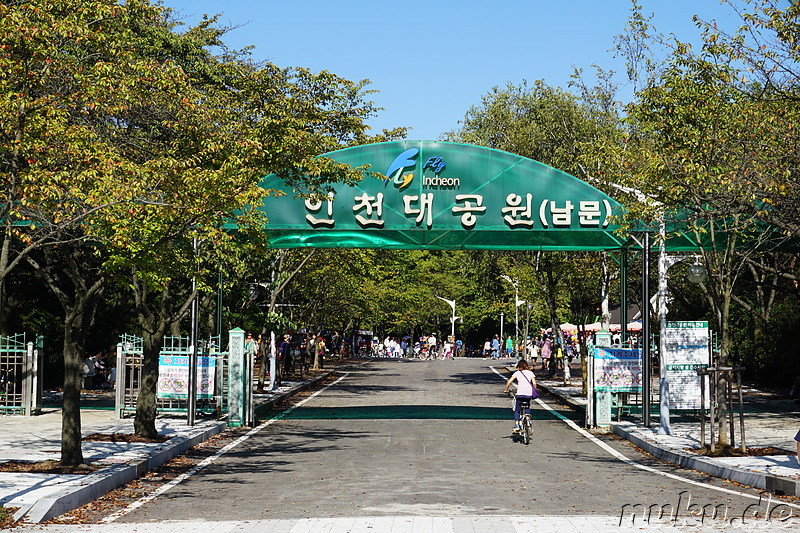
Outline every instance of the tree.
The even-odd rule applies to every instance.
[[[125,129],[119,114],[171,82],[175,65],[144,62],[130,53],[126,16],[129,6],[103,0],[53,3],[32,0],[4,3],[0,8],[0,59],[4,74],[0,82],[0,108],[2,132],[3,207],[4,211],[3,274],[25,256],[57,295],[65,314],[64,364],[65,368],[65,402],[61,462],[74,465],[81,462],[78,396],[84,340],[93,315],[92,302],[101,291],[106,277],[98,269],[102,251],[88,229],[97,224],[104,209],[126,205],[142,198],[141,178],[148,170],[124,155],[111,131]],[[10,260],[9,250],[16,246],[16,259]],[[33,249],[42,249],[35,258],[29,255]]]
[[[466,114],[462,128],[447,135],[452,140],[477,144],[511,152],[539,161],[574,175],[586,176],[585,168],[580,163],[587,161],[594,145],[617,142],[621,135],[619,108],[610,74],[598,69],[597,75],[600,85],[593,87],[583,81],[581,72],[575,72],[575,84],[579,89],[579,95],[548,85],[541,79],[529,86],[526,82],[517,85],[509,84],[505,89],[495,88],[483,98],[480,106],[472,107]],[[569,257],[564,254],[538,254],[529,264],[535,272],[539,290],[545,301],[548,320],[562,347],[565,343],[560,328],[561,320],[556,297],[560,280],[571,267]],[[569,381],[569,369],[565,364],[565,379]]]
[[[749,103],[749,109],[745,112],[755,129],[741,139],[750,153],[741,161],[746,170],[743,176],[746,185],[763,204],[756,214],[761,219],[795,237],[800,236],[800,191],[797,175],[800,158],[800,139],[797,126],[800,115],[800,96],[798,92],[800,51],[797,46],[797,36],[800,32],[800,5],[794,2],[786,3],[775,0],[741,0],[736,3],[726,0],[741,18],[742,24],[735,32],[728,32],[713,23],[695,20],[703,32],[704,45],[701,52],[708,60],[729,70],[733,76],[720,76],[714,81],[723,85]]]
[[[114,31],[104,32],[122,9],[113,2],[63,2],[57,5],[43,2],[18,0],[0,5],[0,107],[0,219],[4,227],[0,237],[0,293],[7,275],[33,251],[41,247],[82,241],[86,234],[74,229],[100,208],[131,199],[124,187],[129,170],[108,145],[96,142],[88,123],[118,102],[104,94],[111,85],[125,91],[127,86],[120,81],[121,73],[114,70],[114,59],[125,61],[124,52],[114,37]],[[96,187],[86,188],[88,179],[94,179]],[[103,83],[97,83],[99,71],[104,71]],[[0,294],[0,307],[5,296]]]
[[[588,147],[609,137],[619,135],[618,109],[614,97],[614,88],[609,85],[602,89],[581,84],[580,96],[556,87],[549,86],[542,80],[537,80],[530,87],[526,81],[518,85],[509,84],[505,89],[494,87],[489,94],[483,96],[481,105],[472,107],[466,114],[461,129],[448,133],[448,140],[475,144],[513,153],[539,161],[574,175],[578,175],[581,156]],[[601,79],[606,80],[606,74],[601,71],[599,75]]]
[[[240,264],[235,238],[259,235],[263,215],[256,209],[267,192],[258,186],[261,176],[278,171],[308,194],[323,190],[330,181],[358,181],[363,173],[316,155],[348,144],[367,141],[363,120],[376,110],[364,98],[366,82],[353,83],[329,73],[254,64],[226,48],[218,58],[208,51],[224,34],[210,19],[178,36],[166,10],[145,0],[101,0],[52,2],[21,0],[0,5],[0,36],[2,143],[0,151],[4,183],[4,249],[32,244],[49,247],[30,261],[60,296],[72,340],[65,336],[65,398],[77,398],[82,346],[92,314],[87,297],[100,293],[109,273],[130,275],[148,350],[141,408],[137,407],[137,434],[154,435],[156,352],[167,326],[182,318],[194,293],[176,305],[169,290],[174,279],[205,279],[203,268],[217,269],[222,258]],[[81,463],[79,404],[70,400],[65,403],[62,463]],[[58,256],[73,257],[71,292],[56,288],[66,271]],[[225,225],[235,220],[238,233],[225,231]],[[43,240],[34,239],[34,230],[49,231]]]
[[[703,285],[720,343],[719,365],[731,365],[732,342],[731,309],[738,280],[742,277],[749,259],[758,251],[780,242],[781,236],[762,221],[770,222],[779,210],[772,194],[786,186],[783,179],[794,166],[784,147],[793,145],[792,126],[798,114],[791,106],[781,106],[771,97],[777,92],[749,77],[738,61],[732,61],[738,40],[724,43],[715,27],[707,26],[702,49],[697,54],[685,43],[672,42],[674,52],[665,63],[648,71],[649,76],[629,110],[625,142],[598,145],[590,160],[603,160],[593,175],[628,195],[629,220],[643,220],[651,229],[666,221],[668,236],[685,235],[698,245],[709,279]],[[630,34],[641,36],[643,19],[637,18]],[[725,443],[725,432],[720,430],[721,444]],[[719,422],[725,422],[724,411]]]
[[[144,337],[145,362],[136,418],[136,433],[143,436],[155,435],[155,393],[158,353],[168,325],[183,318],[195,293],[191,293],[171,314],[165,312],[171,284],[177,278],[203,280],[225,265],[243,274],[250,258],[267,252],[263,229],[265,215],[260,209],[264,196],[272,193],[259,185],[262,177],[277,172],[304,194],[320,194],[334,181],[353,183],[361,179],[364,169],[354,169],[318,155],[357,142],[367,142],[365,119],[376,110],[364,97],[366,81],[354,83],[327,72],[313,73],[304,69],[281,69],[272,64],[254,64],[244,53],[224,49],[225,53],[213,57],[208,48],[222,45],[223,30],[216,27],[212,18],[182,34],[177,34],[166,10],[150,7],[150,24],[135,28],[142,60],[174,62],[181,66],[181,78],[170,87],[181,94],[182,107],[171,108],[153,99],[127,118],[129,141],[155,170],[146,182],[154,193],[151,201],[138,212],[136,225],[128,215],[109,220],[108,235],[116,253],[108,265],[134,267],[136,302]],[[198,291],[208,290],[200,283]]]

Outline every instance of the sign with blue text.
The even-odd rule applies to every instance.
[[[189,355],[159,355],[159,376],[157,390],[157,398],[188,399]],[[213,398],[214,390],[215,366],[215,358],[204,356],[199,356],[197,364],[197,399],[208,399]]]
[[[601,347],[594,347],[594,390],[599,391],[622,392],[640,392],[642,385],[642,362],[641,349],[624,349]]]

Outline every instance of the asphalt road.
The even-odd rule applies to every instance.
[[[632,461],[624,462],[561,419],[577,419],[575,414],[544,395],[534,411],[535,436],[530,447],[511,441],[513,418],[509,398],[502,394],[504,380],[489,367],[500,362],[478,359],[439,361],[378,360],[350,369],[345,377],[281,419],[266,426],[213,463],[118,521],[130,523],[172,520],[206,520],[210,521],[410,515],[427,516],[539,515],[548,516],[617,516],[625,506],[635,504],[700,508],[712,505],[735,516],[753,508],[755,500],[713,489],[719,487],[754,495],[758,492],[659,463],[624,442],[602,435],[600,440]],[[636,465],[643,465],[680,478],[665,476]]]

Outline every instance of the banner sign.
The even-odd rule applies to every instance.
[[[642,362],[641,349],[621,349],[602,347],[594,347],[594,389],[599,391],[622,392],[640,392],[642,385]]]
[[[189,355],[160,355],[159,360],[159,375],[157,391],[157,398],[188,399]],[[197,399],[211,399],[214,395],[215,369],[215,358],[200,355],[198,359],[197,376]]]
[[[684,321],[682,322],[667,322],[665,332],[665,351],[663,355],[667,381],[669,385],[669,409],[676,409],[697,410],[701,408],[700,379],[695,370],[708,368],[710,361],[709,336],[708,321]],[[708,397],[704,407],[708,408]]]
[[[261,186],[277,193],[265,199],[263,207],[268,216],[267,230],[272,247],[314,247],[420,248],[495,249],[505,246],[515,249],[598,249],[618,246],[621,242],[614,234],[613,216],[622,213],[622,207],[607,195],[575,177],[536,161],[518,155],[473,145],[427,141],[398,141],[352,147],[323,155],[354,167],[366,166],[383,179],[368,174],[355,186],[337,185],[329,194],[312,198],[302,198],[276,175],[265,177]]]

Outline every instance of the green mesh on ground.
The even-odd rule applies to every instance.
[[[297,409],[283,416],[284,419],[301,420],[321,420],[354,419],[374,420],[378,419],[417,420],[513,420],[513,412],[510,408],[490,407],[415,405],[377,405],[358,407],[305,407]],[[550,419],[555,418],[547,412],[533,409],[532,414],[533,419]]]

